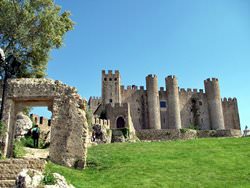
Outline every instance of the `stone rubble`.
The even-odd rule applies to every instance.
[[[16,138],[19,139],[25,136],[32,127],[32,122],[28,116],[23,114],[23,112],[19,112],[17,115],[16,126]]]

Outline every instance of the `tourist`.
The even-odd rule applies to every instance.
[[[31,131],[33,140],[34,148],[38,148],[38,144],[40,133],[40,128],[37,126],[39,125],[35,125],[34,129],[33,127]]]
[[[245,129],[243,132],[243,136],[247,136],[248,134],[248,126],[246,124]]]

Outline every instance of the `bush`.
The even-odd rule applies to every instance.
[[[125,139],[129,138],[129,128],[121,128],[123,129],[119,129],[122,131],[123,135],[125,138]]]
[[[33,140],[31,136],[25,136],[25,137],[20,139],[20,141],[23,145],[25,147],[29,147],[33,148],[34,144],[33,146]]]
[[[55,185],[56,183],[56,179],[53,174],[50,170],[45,170],[43,181],[43,184],[46,185]]]
[[[186,128],[182,128],[181,127],[180,132],[183,134],[189,131],[190,130]]]
[[[24,156],[25,154],[24,146],[22,142],[21,141],[17,141],[17,139],[14,143],[14,147],[13,154],[14,158],[19,158]]]

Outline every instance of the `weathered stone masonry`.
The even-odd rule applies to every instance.
[[[56,163],[71,167],[78,164],[85,164],[87,152],[87,132],[88,127],[84,110],[82,110],[83,101],[77,93],[76,89],[61,83],[62,82],[46,79],[12,79],[8,81],[8,88],[4,106],[3,121],[7,127],[7,132],[5,138],[5,147],[2,148],[4,156],[11,157],[13,153],[13,144],[15,129],[16,115],[26,107],[29,106],[47,106],[52,113],[51,128],[51,142],[49,152],[50,160]]]
[[[95,115],[100,115],[101,111],[106,111],[110,117],[107,117],[114,120],[111,123],[111,127],[117,128],[117,120],[119,116],[123,116],[127,109],[121,113],[121,109],[116,107],[120,105],[128,104],[130,110],[131,120],[133,125],[136,130],[149,129],[169,129],[192,128],[200,130],[207,130],[240,129],[240,122],[237,102],[237,98],[221,99],[220,92],[219,81],[215,78],[204,80],[205,91],[202,89],[187,89],[179,88],[177,78],[174,76],[167,76],[165,80],[166,82],[166,88],[162,87],[158,90],[157,76],[153,75],[148,75],[146,78],[146,90],[143,86],[137,87],[136,85],[125,87],[121,85],[121,80],[119,70],[114,73],[111,71],[106,72],[102,70],[102,98],[92,98],[89,100],[89,104]],[[111,105],[108,108],[107,105]]]

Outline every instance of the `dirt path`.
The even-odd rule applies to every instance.
[[[25,148],[26,153],[24,157],[27,158],[34,158],[45,159],[47,158],[49,154],[49,150],[47,149],[38,149],[25,147],[24,150]]]

